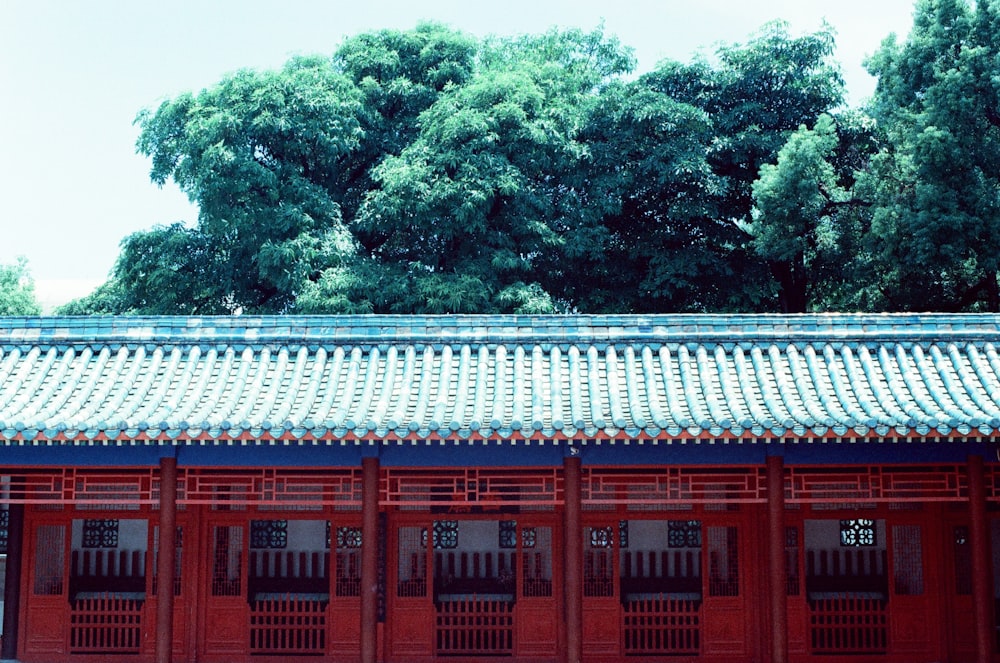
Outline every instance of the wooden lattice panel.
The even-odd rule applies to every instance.
[[[319,509],[325,506],[353,507],[359,508],[361,504],[361,485],[360,470],[350,470],[323,472],[300,472],[265,469],[256,471],[240,472],[224,472],[189,470],[182,478],[178,501],[182,505],[204,504],[208,505],[251,506],[281,508]]]
[[[14,476],[5,477],[8,490],[5,499],[10,503],[35,504],[50,504],[61,505],[64,501],[65,471],[52,471],[54,472],[19,474]]]
[[[766,498],[764,482],[760,468],[752,467],[727,470],[705,470],[697,468],[669,467],[655,470],[588,469],[584,473],[582,491],[583,502],[587,505],[612,504],[624,504],[632,506],[651,506],[675,504],[726,504],[763,502]]]
[[[66,486],[73,485],[73,495],[67,495],[67,499],[76,505],[109,510],[133,510],[144,504],[153,504],[153,469],[145,471],[126,474],[96,474],[77,472],[72,482],[67,481]]]
[[[853,468],[830,470],[820,468],[790,468],[786,474],[786,501],[792,503],[826,503],[847,504],[889,502],[893,503],[957,501],[968,499],[967,478],[964,468],[957,466],[919,466],[897,467],[864,466]]]
[[[531,506],[552,506],[562,501],[562,479],[556,469],[538,471],[534,470],[502,470],[469,468],[454,470],[438,470],[430,472],[399,470],[389,470],[383,474],[383,500],[385,504],[404,506],[437,506],[453,505],[458,508],[474,506],[499,509],[506,505]]]
[[[5,478],[3,502],[12,503],[46,505],[74,504],[78,506],[106,509],[135,509],[142,505],[154,504],[157,498],[153,489],[157,470],[149,468],[116,472],[99,472],[66,468],[56,470],[20,473]]]

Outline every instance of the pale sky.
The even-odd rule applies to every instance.
[[[0,0],[0,263],[13,263],[21,254],[28,259],[38,295],[47,308],[84,294],[106,278],[117,256],[120,241],[132,232],[178,221],[194,224],[198,212],[172,182],[161,189],[149,182],[149,162],[134,151],[137,130],[132,123],[137,113],[181,92],[201,90],[239,68],[276,69],[295,54],[331,54],[344,37],[375,28],[412,29],[421,19],[440,21],[477,36],[543,32],[553,26],[592,29],[603,22],[605,30],[636,50],[639,72],[648,71],[663,57],[687,62],[697,52],[712,52],[714,44],[743,42],[764,23],[778,18],[789,22],[793,35],[817,30],[825,19],[837,32],[837,52],[854,106],[870,95],[875,84],[861,64],[891,32],[904,38],[911,26],[913,0],[505,0],[483,4],[466,0],[154,0]]]

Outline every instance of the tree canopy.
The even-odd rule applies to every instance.
[[[781,21],[766,25],[744,44],[726,44],[687,63],[668,61],[637,77],[632,50],[599,28],[480,39],[437,23],[363,33],[346,39],[331,56],[295,57],[277,71],[238,71],[199,93],[182,94],[138,115],[138,151],[150,158],[153,182],[175,181],[201,210],[196,223],[158,226],[126,237],[111,277],[96,293],[63,309],[71,313],[472,313],[878,310],[999,310],[1000,297],[1000,1],[918,0],[913,31],[903,42],[889,37],[868,64],[879,85],[865,108],[847,109],[830,27],[797,37]]]
[[[883,142],[863,177],[866,193],[874,204],[871,224],[872,252],[884,268],[870,287],[876,288],[881,298],[879,305],[888,309],[1000,310],[1000,291],[997,280],[1000,263],[1000,1],[977,1],[974,7],[962,0],[918,0],[913,29],[905,43],[888,39],[869,64],[879,80],[871,113],[884,132]]]
[[[36,296],[34,288],[34,281],[30,274],[26,257],[19,257],[14,264],[0,264],[0,315],[9,316],[31,316],[38,315],[42,312],[42,308]]]

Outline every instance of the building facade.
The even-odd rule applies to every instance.
[[[295,658],[372,663],[507,660],[534,662],[682,661],[723,663],[841,661],[901,663],[1000,662],[1000,315],[687,316],[421,316],[170,318],[10,318],[0,321],[0,547],[6,554],[1,657],[36,663],[105,661],[264,662]]]

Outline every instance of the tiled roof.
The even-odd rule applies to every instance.
[[[1000,430],[1000,315],[928,315],[682,316],[413,316],[165,318],[0,318],[0,441],[23,442],[213,438],[314,439],[400,438],[639,437],[670,439],[709,436],[935,435],[955,432],[991,434]]]

